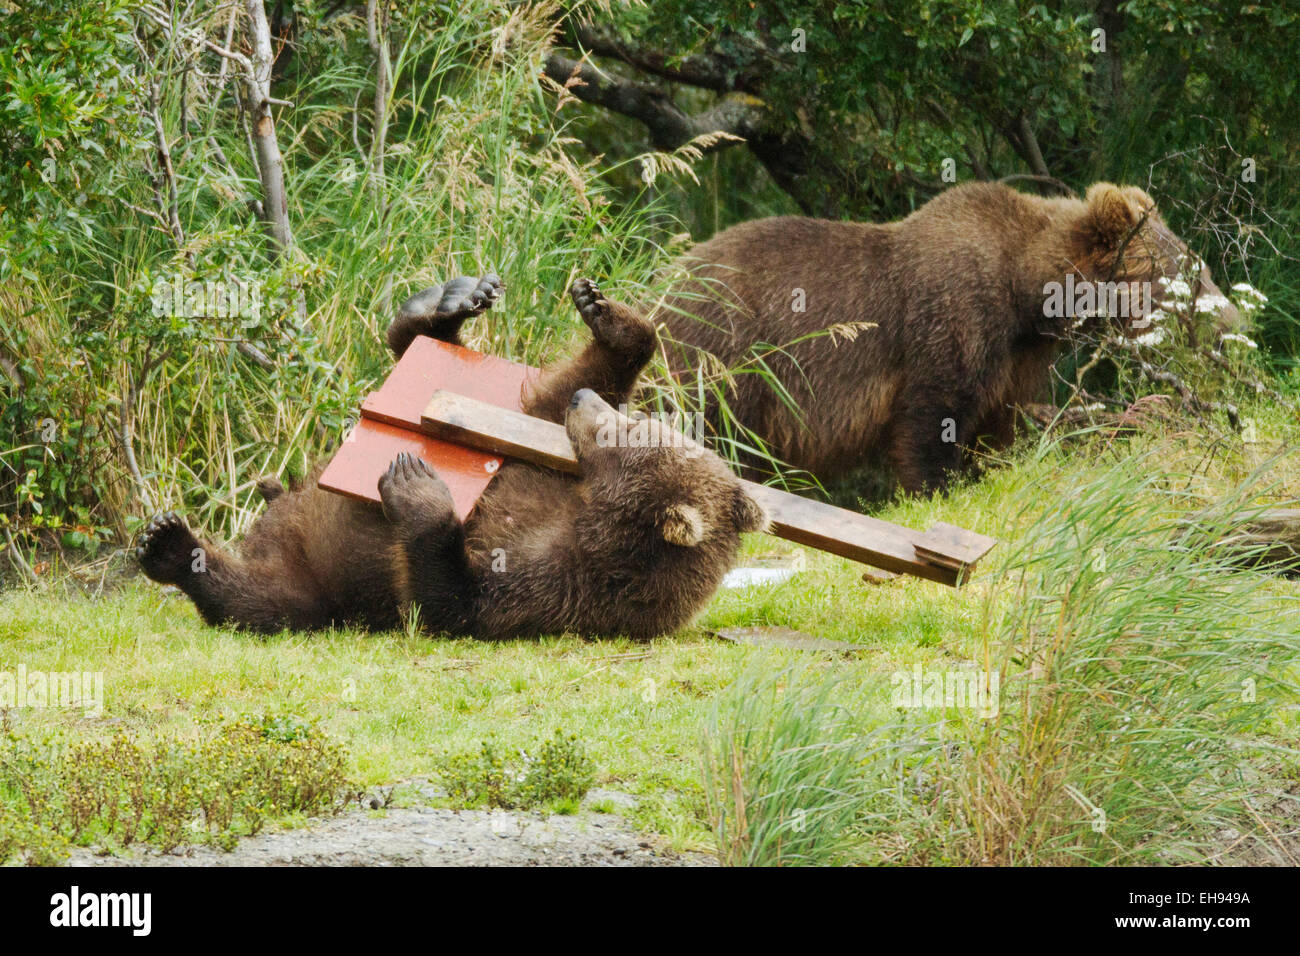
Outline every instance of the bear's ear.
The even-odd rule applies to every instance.
[[[699,510],[688,504],[675,503],[668,506],[663,513],[660,524],[660,530],[664,539],[672,544],[687,547],[695,546],[701,543],[704,537],[704,520]]]
[[[760,532],[768,530],[771,518],[764,507],[743,490],[737,490],[733,511],[737,527],[740,532]]]
[[[1127,192],[1112,183],[1096,183],[1089,188],[1086,195],[1087,215],[1089,224],[1103,245],[1110,247],[1117,246],[1134,228],[1148,210],[1128,196]]]
[[[1155,215],[1155,202],[1150,195],[1143,190],[1137,187],[1126,187],[1122,190],[1129,201],[1139,207],[1141,211],[1150,215]]]

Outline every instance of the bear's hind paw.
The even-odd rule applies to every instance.
[[[503,284],[495,273],[488,273],[480,279],[469,277],[458,277],[443,284],[426,289],[406,300],[399,308],[399,319],[403,321],[424,321],[433,326],[449,321],[460,320],[477,315],[490,308],[499,298],[503,290]]]
[[[174,512],[169,511],[152,517],[139,534],[136,541],[135,554],[144,573],[152,580],[166,584],[177,584],[193,568],[196,557],[196,550],[201,551],[201,545],[181,517]]]

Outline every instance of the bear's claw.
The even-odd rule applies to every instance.
[[[601,316],[607,301],[594,281],[586,278],[579,278],[570,286],[570,295],[583,320],[595,333],[595,325]]]
[[[420,457],[403,452],[395,458],[379,481],[378,485],[384,512],[390,521],[414,535],[432,530],[454,519],[453,501],[446,485]]]
[[[153,516],[137,536],[135,551],[136,557],[146,575],[159,583],[176,583],[193,562],[193,550],[200,545],[182,518],[172,510]]]

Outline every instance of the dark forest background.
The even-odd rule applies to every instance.
[[[342,433],[359,399],[388,369],[382,336],[396,301],[441,277],[497,269],[509,285],[504,303],[472,332],[476,346],[532,361],[559,348],[576,327],[561,293],[580,271],[629,296],[655,295],[664,264],[689,244],[737,221],[778,213],[881,220],[902,216],[953,182],[1006,178],[1025,190],[1080,193],[1099,178],[1140,185],[1156,196],[1168,221],[1213,268],[1222,287],[1249,281],[1270,299],[1256,318],[1260,366],[1288,396],[1300,339],[1297,69],[1300,11],[1294,3],[1128,2],[779,2],[664,0],[648,4],[467,2],[54,2],[0,5],[0,389],[0,518],[8,538],[93,552],[157,507],[186,502],[209,529],[230,534],[252,516],[259,474],[297,475]]]

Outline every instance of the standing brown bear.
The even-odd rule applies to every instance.
[[[1160,278],[1176,279],[1194,259],[1163,223],[1150,197],[1139,189],[1096,183],[1081,200],[1032,197],[1000,184],[978,183],[949,189],[898,223],[863,224],[781,216],[738,225],[694,248],[686,259],[692,277],[676,289],[657,315],[679,345],[668,352],[676,377],[689,379],[700,362],[698,348],[749,374],[735,374],[724,398],[738,421],[781,460],[829,480],[880,457],[890,464],[907,491],[940,489],[978,439],[1004,445],[1012,438],[1015,405],[1035,399],[1045,388],[1068,327],[1083,315],[1060,315],[1052,306],[1052,283],[1069,291],[1089,283],[1149,283],[1150,299],[1123,297],[1134,334],[1146,326],[1150,304],[1164,298]],[[1223,329],[1238,319],[1202,266],[1194,298],[1220,305]],[[762,363],[772,375],[753,374]],[[849,325],[848,334],[825,332]]]
[[[288,491],[273,479],[259,485],[269,504],[235,556],[201,541],[172,512],[153,518],[138,539],[137,555],[149,578],[181,587],[208,622],[264,631],[325,628],[337,623],[392,629],[410,604],[419,605],[421,623],[430,631],[498,638],[566,632],[647,637],[681,628],[709,599],[734,560],[742,533],[764,529],[767,516],[720,459],[698,447],[660,439],[659,422],[646,422],[651,440],[624,448],[601,439],[629,431],[611,405],[626,402],[656,345],[655,329],[641,314],[603,297],[594,284],[579,279],[570,292],[594,339],[576,358],[545,370],[523,403],[526,413],[565,424],[582,472],[576,478],[515,461],[503,466],[463,525],[456,517],[447,487],[419,459],[399,455],[379,482],[382,507],[322,491],[312,479]],[[387,338],[399,358],[418,333],[456,343],[462,322],[489,307],[502,291],[497,277],[458,279],[420,294],[404,305]]]

